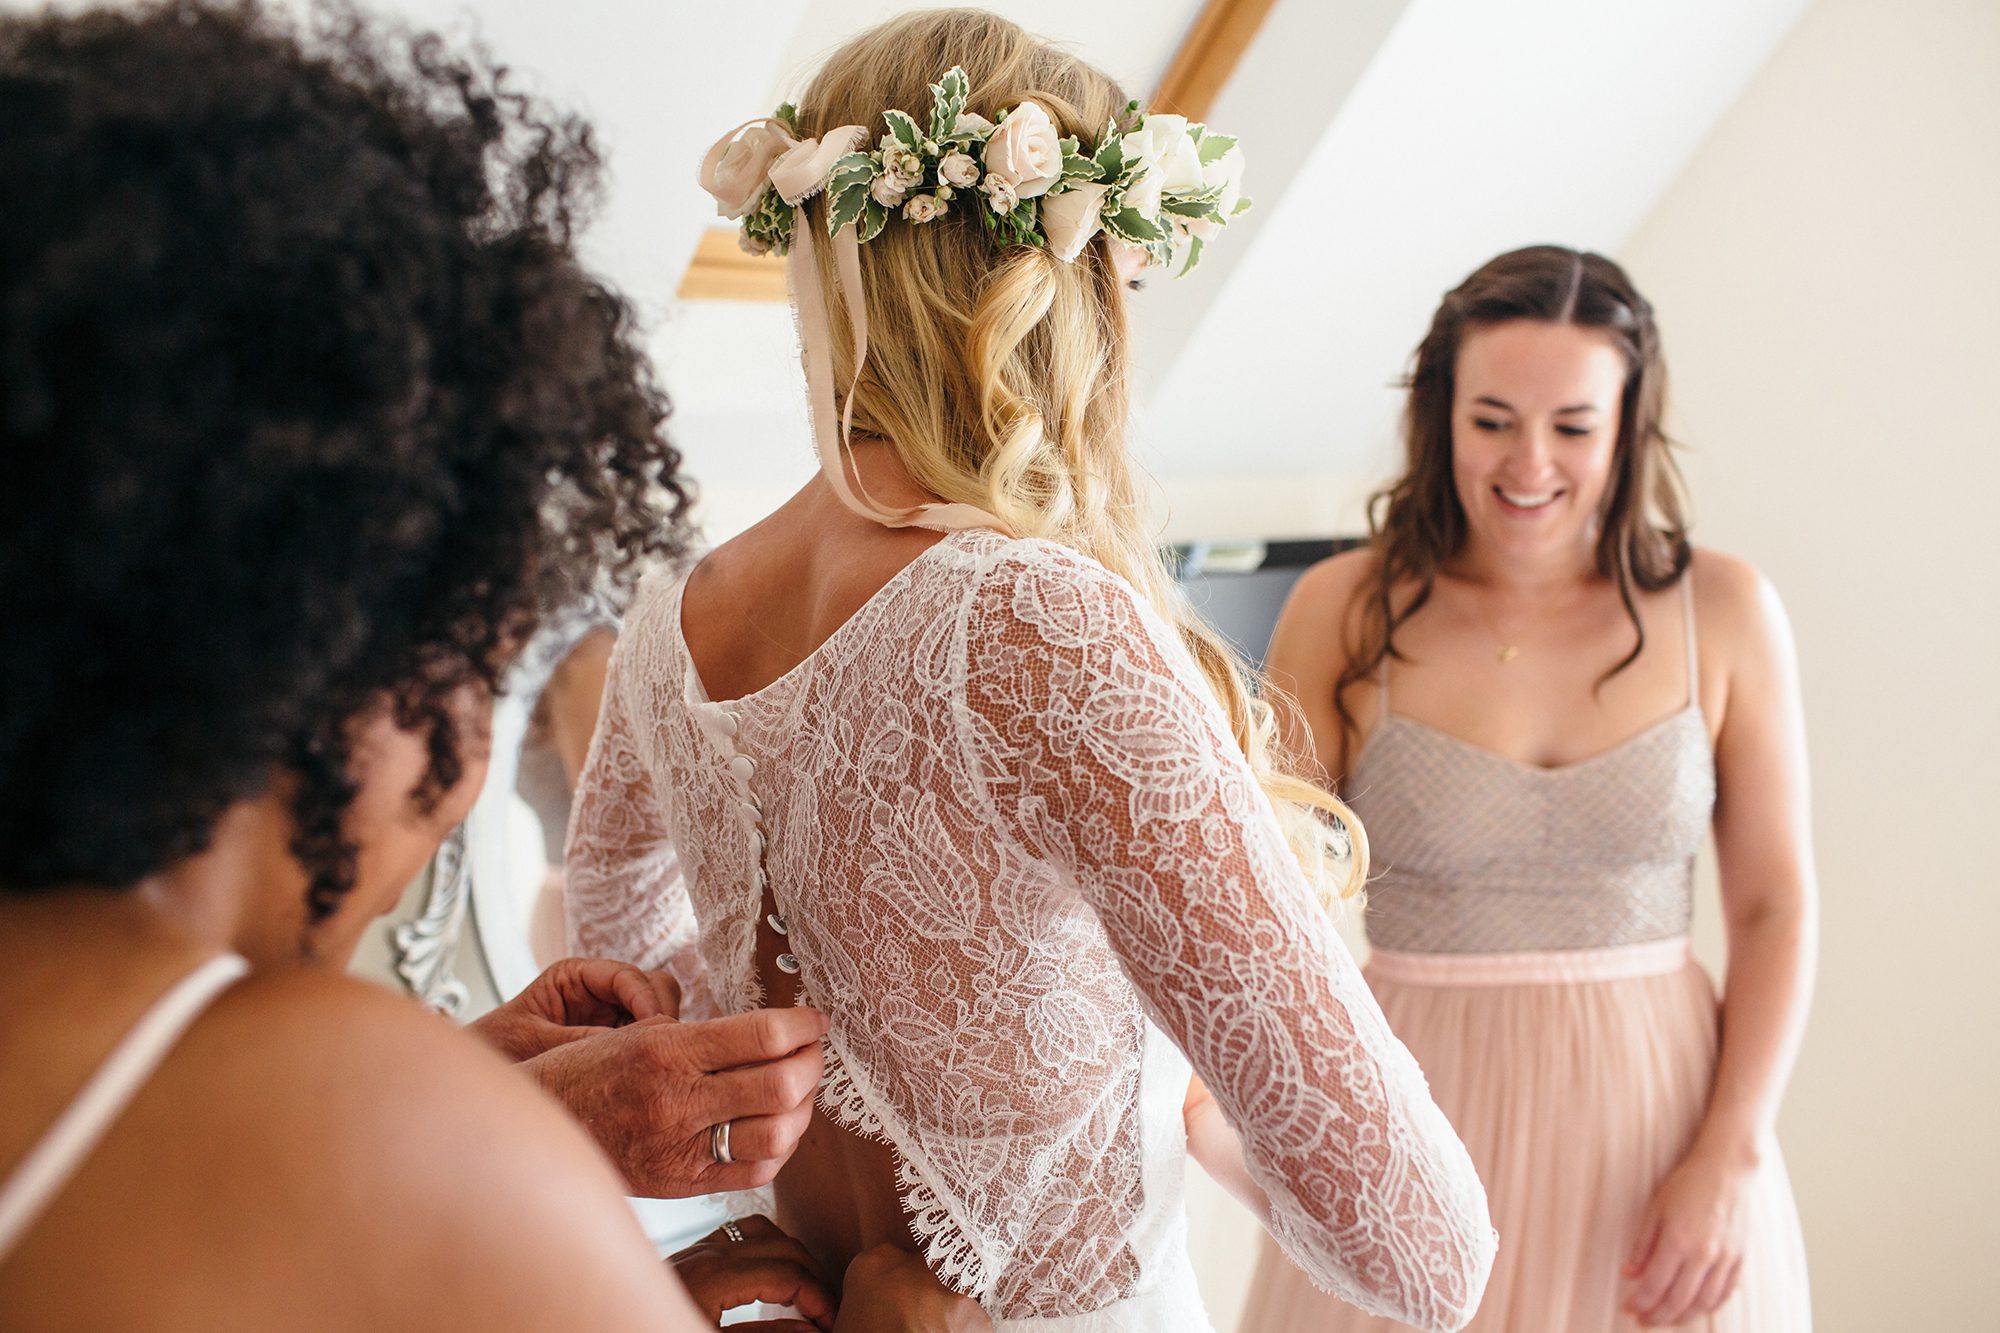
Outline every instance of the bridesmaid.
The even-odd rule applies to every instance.
[[[1803,1241],[1772,1127],[1806,1016],[1813,967],[1816,899],[1808,823],[1806,755],[1791,633],[1772,587],[1744,561],[1688,545],[1679,477],[1661,426],[1665,373],[1651,308],[1609,259],[1545,245],[1497,257],[1446,297],[1417,353],[1406,415],[1406,471],[1376,502],[1373,541],[1308,571],[1282,613],[1269,659],[1272,677],[1295,691],[1317,760],[1363,815],[1382,873],[1369,896],[1370,982],[1395,1030],[1417,1056],[1486,1181],[1502,1247],[1475,1329],[1518,1333],[1663,1327],[1781,1333],[1810,1327]],[[1242,1331],[1392,1329],[1317,1292],[1266,1242]],[[1710,827],[1718,850],[1730,955],[1722,1003],[1687,950],[1694,854]]]

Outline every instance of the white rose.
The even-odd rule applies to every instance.
[[[946,211],[946,205],[931,195],[926,194],[913,197],[903,206],[903,217],[913,223],[921,224],[932,220]]]
[[[1004,216],[1014,211],[1020,201],[1013,185],[989,171],[986,179],[982,187],[988,198],[989,205],[994,213]]]
[[[1165,192],[1180,194],[1200,193],[1202,172],[1198,147],[1190,137],[1186,118],[1178,115],[1148,115],[1139,128],[1121,137],[1120,142],[1124,162],[1128,165],[1137,162],[1162,175],[1161,186]]]
[[[940,163],[939,172],[941,179],[950,185],[960,187],[970,187],[978,181],[981,173],[979,163],[965,152],[955,151],[946,155]]]
[[[984,136],[994,129],[993,122],[974,113],[961,113],[954,125],[953,133],[957,134],[974,133]]]
[[[884,150],[882,157],[884,176],[892,182],[892,188],[905,192],[921,183],[924,173],[923,160],[914,152],[899,147]]]
[[[1155,167],[1145,171],[1127,186],[1122,197],[1122,208],[1133,210],[1150,219],[1157,218],[1162,203],[1163,177],[1160,171]]]
[[[870,187],[871,198],[886,208],[895,208],[901,206],[904,201],[904,191],[896,186],[895,182],[887,175],[876,176]]]
[[[1058,131],[1044,109],[1034,102],[1024,101],[994,130],[984,149],[984,161],[988,176],[1001,178],[1020,199],[1034,198],[1044,193],[1061,178],[1063,156]]]
[[[1101,208],[1108,186],[1094,183],[1075,185],[1059,193],[1048,195],[1041,206],[1041,219],[1051,252],[1062,262],[1073,262],[1101,227]]]
[[[767,125],[755,125],[729,144],[712,170],[703,172],[702,186],[716,199],[718,216],[739,220],[754,210],[768,182],[769,167],[788,150],[787,140],[780,132]]]

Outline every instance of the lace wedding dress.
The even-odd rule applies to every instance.
[[[1360,1306],[1428,1328],[1456,1328],[1473,1312],[1496,1245],[1475,1170],[1316,901],[1198,669],[1173,632],[1122,580],[1070,549],[976,529],[948,535],[905,568],[807,660],[767,688],[731,702],[708,699],[680,633],[680,584],[649,584],[625,625],[570,831],[567,888],[573,948],[674,971],[690,1018],[745,1011],[761,1002],[753,960],[759,930],[779,930],[806,999],[831,1017],[822,1108],[842,1125],[893,1146],[902,1199],[935,1273],[986,1306],[1003,1330],[1209,1332],[1185,1250],[1183,1105],[1191,1061],[1240,1137],[1251,1174],[1269,1194],[1271,1233],[1313,1280]]]

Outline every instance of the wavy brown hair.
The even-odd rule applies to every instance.
[[[1445,296],[1415,354],[1404,420],[1405,464],[1401,477],[1369,500],[1370,546],[1377,558],[1348,618],[1347,664],[1335,686],[1345,768],[1359,730],[1347,696],[1355,683],[1370,679],[1388,656],[1403,660],[1394,633],[1430,600],[1438,572],[1464,550],[1468,523],[1453,480],[1453,410],[1457,358],[1466,332],[1521,319],[1603,330],[1624,355],[1627,367],[1610,483],[1600,511],[1594,562],[1599,575],[1614,580],[1636,636],[1632,649],[1602,678],[1608,680],[1637,660],[1646,643],[1635,592],[1671,587],[1688,567],[1690,556],[1685,488],[1662,425],[1667,373],[1652,308],[1618,264],[1598,254],[1545,244],[1512,251],[1486,263]]]

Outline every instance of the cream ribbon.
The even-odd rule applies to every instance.
[[[847,312],[854,351],[854,369],[837,433],[834,427],[835,400],[830,348],[830,321],[816,267],[814,230],[803,205],[825,187],[836,161],[864,144],[868,132],[862,126],[842,126],[817,139],[796,140],[782,120],[762,118],[744,123],[718,140],[702,160],[699,181],[703,189],[719,200],[717,172],[730,146],[748,129],[769,126],[788,146],[771,164],[766,177],[781,199],[796,210],[787,275],[804,356],[815,445],[822,471],[840,501],[853,512],[891,528],[916,527],[945,532],[981,527],[1008,531],[997,518],[976,506],[960,503],[930,503],[904,508],[886,507],[869,496],[851,459],[851,422],[855,392],[867,354],[868,328],[860,266],[857,224],[850,223],[832,238],[837,285]]]

